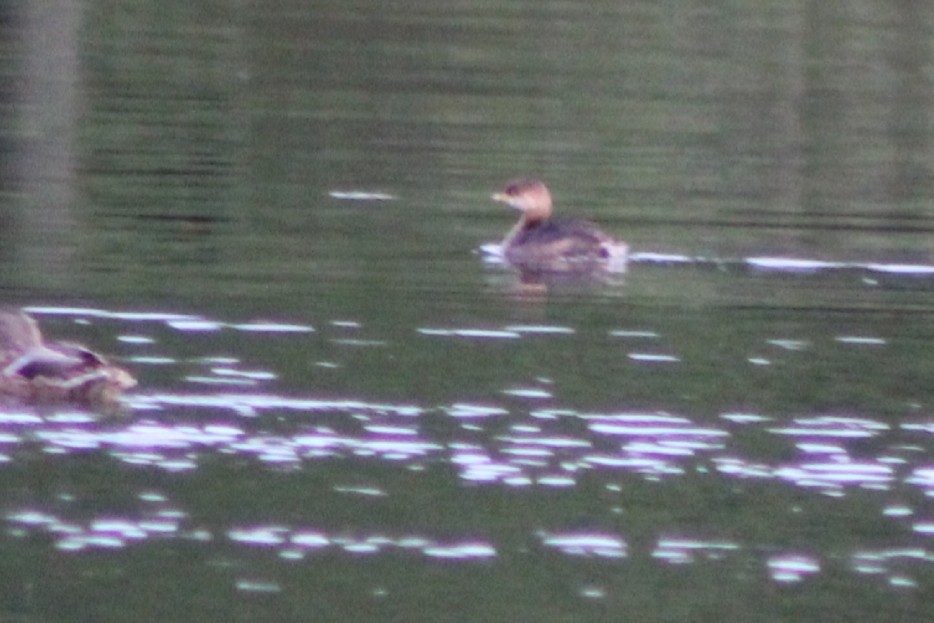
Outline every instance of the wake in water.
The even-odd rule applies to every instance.
[[[736,259],[649,252],[630,252],[625,261],[619,264],[608,262],[606,267],[609,272],[625,272],[627,264],[667,265],[711,265],[729,268],[746,267],[758,270],[788,273],[810,273],[837,270],[858,270],[879,273],[913,276],[923,276],[934,275],[934,264],[920,264],[873,262],[839,262],[795,257],[773,256],[754,256]],[[478,250],[485,263],[495,265],[509,265],[502,251],[502,245],[497,243],[488,243],[480,246]]]
[[[717,264],[727,266],[743,265],[760,270],[783,272],[814,272],[830,270],[862,270],[882,273],[924,276],[934,274],[934,265],[868,262],[836,262],[792,257],[770,256],[756,256],[733,260],[671,254],[651,253],[631,253],[628,260],[632,263],[659,264]]]

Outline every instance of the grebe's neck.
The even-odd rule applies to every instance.
[[[524,212],[519,219],[509,231],[503,240],[502,245],[505,247],[512,243],[522,232],[540,225],[545,222],[546,218],[537,217],[533,214],[531,219],[528,212]]]
[[[550,196],[536,197],[536,200],[530,202],[522,208],[522,219],[530,226],[534,226],[543,222],[551,217],[553,208]]]

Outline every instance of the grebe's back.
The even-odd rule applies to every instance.
[[[534,179],[522,179],[509,182],[504,191],[493,195],[494,200],[504,202],[521,212],[520,219],[504,239],[502,245],[502,256],[513,264],[553,264],[555,269],[567,266],[587,266],[604,262],[624,263],[628,250],[627,245],[614,239],[600,230],[595,224],[587,220],[552,218],[553,206],[550,192],[542,182]]]

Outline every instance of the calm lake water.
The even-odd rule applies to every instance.
[[[49,336],[87,343],[132,369],[140,380],[117,417],[70,409],[0,408],[0,621],[925,621],[934,618],[934,171],[934,4],[897,2],[430,2],[75,2],[52,0],[0,7],[0,289],[5,304],[28,308]],[[518,174],[547,180],[562,214],[591,217],[635,250],[627,273],[530,284],[509,267],[480,258],[479,246],[502,238],[515,216],[489,196]]]

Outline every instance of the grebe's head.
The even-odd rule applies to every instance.
[[[509,182],[502,192],[494,194],[492,198],[496,201],[504,202],[513,208],[522,211],[524,216],[528,220],[543,220],[550,217],[552,210],[552,200],[549,190],[541,181],[532,179],[517,179]]]

